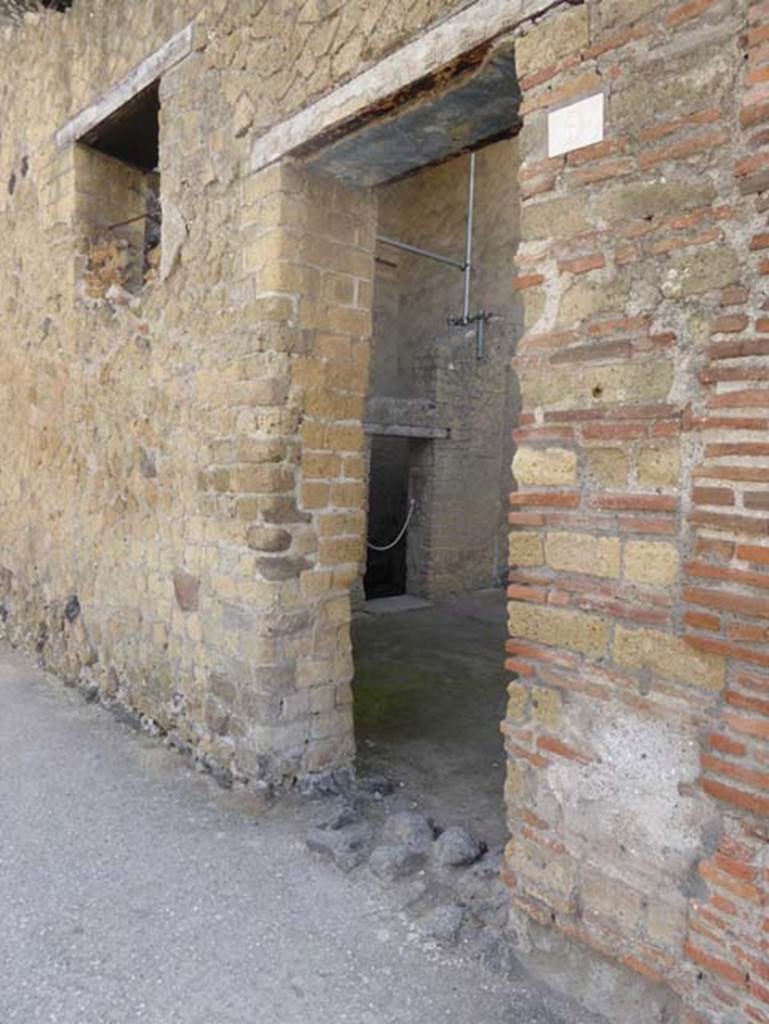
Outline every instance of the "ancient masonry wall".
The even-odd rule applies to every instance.
[[[0,475],[0,614],[4,633],[57,672],[145,715],[230,774],[274,782],[351,763],[349,594],[362,560],[365,493],[361,420],[368,370],[376,208],[372,195],[315,179],[290,162],[248,174],[252,140],[413,38],[455,6],[439,0],[346,3],[327,15],[314,3],[187,2],[78,0],[67,15],[48,13],[1,37],[0,250],[0,431],[6,443]],[[514,362],[522,393],[510,535],[510,703],[503,729],[509,760],[507,796],[511,834],[505,869],[515,913],[619,960],[682,999],[681,1024],[769,1022],[769,960],[766,952],[769,789],[768,476],[766,255],[769,182],[769,4],[737,0],[601,0],[553,7],[525,32],[516,47],[525,121],[520,141],[521,240],[515,284],[525,303],[526,331]],[[75,149],[54,144],[61,126],[190,22],[190,50],[160,81],[160,185],[164,219],[160,278],[137,295],[85,288],[82,248],[96,204]],[[606,141],[563,157],[546,158],[547,110],[598,91],[607,98]]]
[[[521,139],[522,236],[516,285],[525,294],[526,331],[515,358],[523,399],[511,508],[508,668],[515,674],[503,729],[509,760],[507,799],[512,838],[507,848],[506,873],[515,909],[624,963],[682,996],[685,1022],[769,1021],[769,958],[767,948],[769,769],[769,472],[767,264],[769,191],[769,4],[726,0],[603,0],[557,14],[528,32],[517,49],[525,121]],[[563,157],[547,158],[546,110],[600,91],[606,99],[606,140]]]
[[[131,4],[78,0],[67,14],[28,15],[22,28],[2,31],[0,193],[3,244],[0,253],[0,428],[5,442],[0,487],[0,616],[4,636],[34,651],[49,668],[166,729],[226,774],[275,782],[351,762],[352,744],[347,596],[351,575],[359,570],[364,498],[360,423],[370,322],[373,224],[370,203],[348,193],[349,204],[293,177],[246,179],[252,138],[398,47],[452,7],[443,0],[373,4],[350,2],[326,12],[312,0],[255,4],[241,0],[132,0]],[[161,278],[136,295],[98,287],[114,269],[109,246],[90,272],[82,250],[97,228],[116,222],[132,185],[74,146],[56,147],[55,133],[190,24],[189,48],[160,81],[160,184],[163,215]]]

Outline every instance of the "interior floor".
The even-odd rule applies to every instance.
[[[354,702],[359,771],[363,774],[384,774],[396,784],[403,803],[431,815],[440,826],[464,823],[491,846],[502,844],[507,838],[503,806],[504,754],[499,727],[506,704],[506,675],[503,667],[505,631],[505,591],[501,589],[473,592],[448,603],[384,614],[372,614],[364,609],[353,617],[352,629],[355,663]]]

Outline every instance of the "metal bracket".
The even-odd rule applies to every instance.
[[[476,337],[476,357],[479,361],[485,357],[485,325],[493,318],[494,314],[488,311],[482,309],[476,314],[471,316],[453,317],[448,317],[448,324],[452,327],[467,327],[475,323]]]
[[[470,315],[471,274],[473,269],[473,239],[476,169],[476,154],[472,151],[469,155],[467,204],[465,242],[465,256],[463,261],[395,239],[386,236],[378,235],[377,240],[382,244],[402,250],[452,266],[462,271],[464,279],[463,312],[462,316],[448,318],[448,325],[454,327],[466,327],[475,323],[476,331],[476,357],[479,361],[485,357],[485,325],[492,318],[493,314],[482,309],[476,315]]]

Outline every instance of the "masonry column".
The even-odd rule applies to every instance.
[[[272,644],[270,658],[256,669],[255,687],[275,691],[278,703],[270,707],[264,750],[286,772],[302,776],[350,766],[354,751],[351,682],[353,669],[349,628],[351,587],[362,568],[365,499],[362,414],[368,371],[376,210],[373,195],[307,174],[296,164],[285,162],[255,173],[245,184],[244,259],[253,276],[259,321],[253,325],[256,363],[280,364],[280,394],[265,397],[242,421],[243,429],[258,431],[258,445],[278,446],[286,469],[256,496],[242,498],[255,579],[273,588],[273,601],[259,616]],[[244,491],[252,490],[252,470],[242,470]]]

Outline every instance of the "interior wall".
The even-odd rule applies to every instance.
[[[378,247],[374,299],[374,342],[366,418],[379,423],[388,417],[448,429],[450,436],[425,442],[413,452],[412,479],[418,504],[409,534],[408,592],[429,598],[492,585],[503,579],[506,565],[506,512],[512,454],[512,430],[518,413],[510,359],[521,324],[518,302],[510,285],[518,236],[518,206],[516,188],[518,141],[506,139],[477,153],[475,221],[471,314],[484,307],[495,315],[486,326],[486,351],[483,360],[475,357],[475,328],[449,327],[448,320],[463,313],[463,274],[457,269],[380,243]],[[379,233],[462,260],[464,255],[469,158],[466,154],[379,189]],[[407,400],[387,403],[381,398]]]

